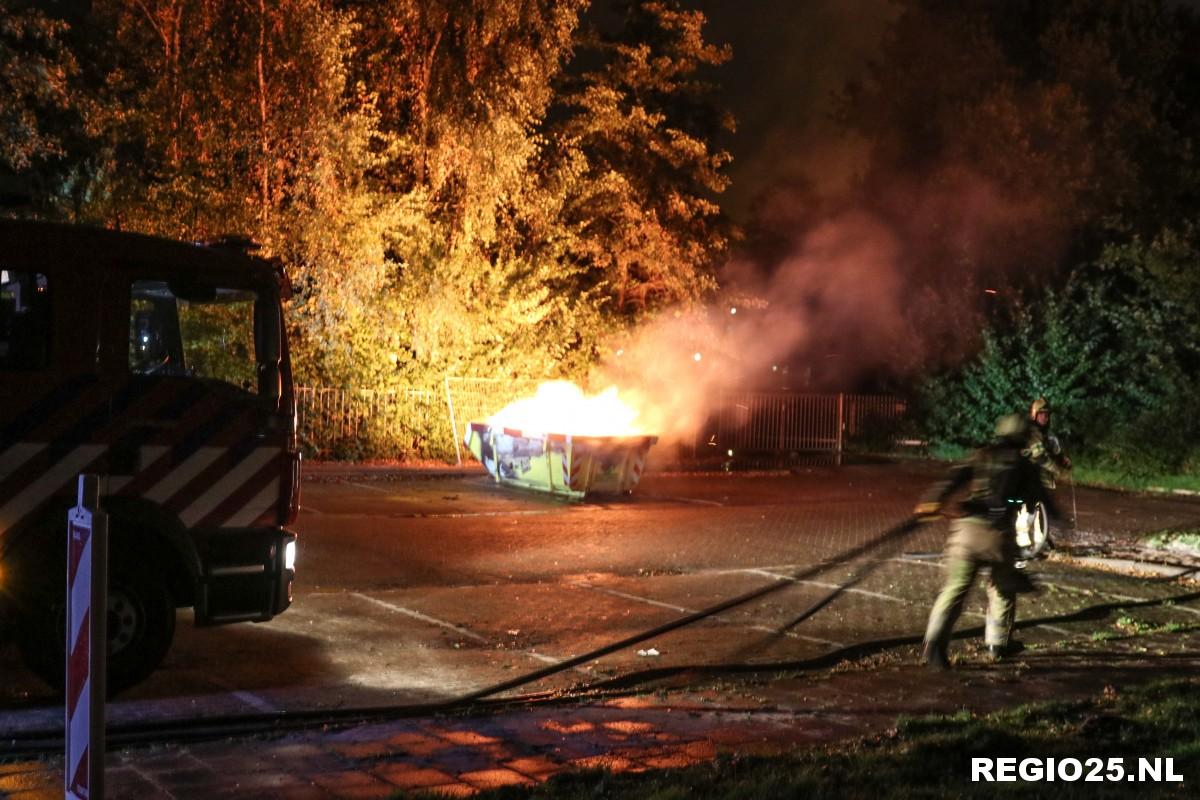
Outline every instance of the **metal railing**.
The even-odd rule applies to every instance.
[[[310,454],[320,457],[357,459],[366,458],[402,458],[415,455],[424,456],[445,447],[450,435],[444,396],[440,392],[429,390],[382,391],[317,387],[299,387],[295,390],[297,405],[297,425],[301,443]],[[436,447],[439,437],[443,442],[442,448]]]
[[[462,437],[468,423],[488,418],[516,399],[532,395],[538,386],[537,380],[464,378],[447,377],[440,387],[391,391],[319,387],[299,387],[295,390],[297,405],[297,424],[301,443],[311,456],[336,459],[397,458],[416,456],[452,457],[461,464],[463,453]]]
[[[734,392],[722,395],[714,413],[698,437],[697,456],[703,448],[717,448],[724,451],[783,452],[819,451],[839,454],[849,447],[865,449],[886,449],[896,443],[907,412],[907,405],[902,399],[888,395],[824,394],[801,394],[789,392]]]
[[[301,440],[311,455],[334,458],[452,457],[461,464],[463,456],[462,438],[468,423],[488,418],[514,400],[534,395],[538,380],[447,377],[441,387],[386,392],[367,390],[308,387],[296,389],[298,424]],[[712,451],[791,452],[827,452],[839,455],[847,449],[885,449],[897,443],[907,412],[906,402],[892,395],[804,394],[788,392],[727,392],[719,396],[704,426],[696,432],[696,456]]]
[[[449,423],[455,439],[455,455],[457,463],[461,463],[464,449],[463,439],[468,425],[472,422],[485,420],[516,400],[534,395],[540,381],[532,379],[499,379],[448,377],[444,380],[446,404],[449,416]]]

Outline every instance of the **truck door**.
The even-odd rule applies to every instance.
[[[137,443],[137,452],[113,453],[113,471],[130,476],[117,495],[149,501],[171,521],[163,527],[187,535],[194,544],[199,562],[194,604],[197,625],[269,618],[287,606],[278,597],[283,560],[279,535],[281,501],[290,493],[291,464],[288,452],[291,421],[281,403],[283,384],[279,362],[281,328],[278,298],[268,286],[241,285],[221,279],[175,280],[146,277],[133,280],[130,289],[128,367],[132,381],[152,383],[177,398],[153,418],[127,420],[129,428],[140,428],[144,435],[125,437]]]
[[[0,569],[7,577],[0,587],[0,617],[4,605],[44,571],[46,562],[62,555],[56,542],[31,540],[48,534],[38,529],[50,503],[63,494],[63,509],[70,505],[64,495],[76,473],[94,466],[104,453],[103,434],[108,418],[108,387],[97,373],[95,361],[99,303],[70,308],[79,299],[80,269],[74,265],[18,260],[0,254],[0,386],[4,387],[0,394]],[[5,559],[15,558],[19,544],[23,558],[39,561],[43,565],[19,570]],[[92,286],[91,297],[99,297],[99,287]],[[42,552],[52,552],[49,559],[37,558]]]

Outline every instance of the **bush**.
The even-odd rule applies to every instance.
[[[1173,257],[1160,246],[1135,244],[1109,248],[1100,260],[1077,269],[1060,293],[1049,292],[1032,302],[1013,305],[1008,316],[984,331],[982,348],[976,358],[958,370],[931,378],[921,387],[916,408],[932,448],[974,446],[990,437],[995,420],[1005,413],[1024,412],[1033,398],[1047,396],[1055,409],[1053,427],[1075,453],[1086,453],[1130,476],[1194,471],[1200,461],[1200,382],[1193,377],[1200,369],[1200,314],[1193,299],[1164,277],[1163,263]],[[1182,248],[1190,264],[1196,265],[1190,249]]]
[[[1111,435],[1096,443],[1091,450],[1091,457],[1099,467],[1112,470],[1125,477],[1137,480],[1163,475],[1175,475],[1200,474],[1200,399],[1197,395],[1200,386],[1193,384],[1178,397],[1161,408],[1145,412],[1127,425],[1116,428]]]

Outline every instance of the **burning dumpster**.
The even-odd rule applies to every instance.
[[[656,437],[577,436],[552,433],[532,433],[480,423],[470,423],[465,445],[498,482],[552,493],[578,499],[589,493],[626,493],[631,491],[640,479],[648,452]]]
[[[630,493],[642,476],[648,450],[658,438],[641,433],[633,423],[637,413],[620,402],[614,389],[594,398],[586,398],[575,385],[555,382],[541,385],[536,397],[518,401],[485,422],[471,422],[464,438],[466,446],[498,482],[579,499],[590,493]]]

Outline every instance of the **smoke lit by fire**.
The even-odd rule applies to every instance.
[[[876,214],[848,209],[799,231],[789,246],[769,262],[743,254],[725,266],[720,279],[724,294],[715,304],[665,311],[633,330],[618,333],[607,343],[606,356],[587,381],[589,388],[612,387],[598,397],[621,401],[622,411],[601,410],[577,388],[571,401],[561,396],[549,402],[550,412],[538,403],[521,404],[521,419],[501,423],[519,429],[599,435],[655,435],[666,441],[694,442],[731,392],[783,389],[804,392],[852,391],[878,377],[901,376],[958,359],[972,347],[979,328],[975,298],[994,297],[997,290],[972,270],[969,258],[950,282],[930,282],[922,268],[943,263],[942,251]],[[923,203],[910,212],[928,228],[951,229],[962,252],[973,256],[1032,212],[1001,201],[983,180],[966,179],[951,189],[922,192]],[[1053,239],[1027,226],[1029,239],[1049,252]]]

